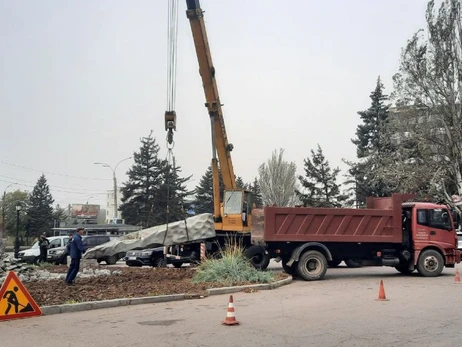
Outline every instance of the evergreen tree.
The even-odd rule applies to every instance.
[[[52,218],[58,223],[62,221],[62,222],[66,222],[68,218],[66,211],[63,207],[62,209],[59,204],[57,204],[53,212]]]
[[[191,176],[183,178],[178,175],[181,171],[181,167],[177,166],[168,165],[163,175],[163,183],[160,189],[160,193],[161,197],[159,201],[156,218],[160,224],[185,219],[187,215],[185,207],[185,198],[193,193],[188,191],[185,185]]]
[[[258,182],[258,179],[255,177],[253,184],[250,185],[250,189],[248,189],[252,192],[253,196],[253,200],[257,208],[258,207],[262,207],[263,205],[262,194],[261,196],[260,186]]]
[[[204,174],[201,179],[195,190],[195,210],[196,214],[205,213],[213,213],[213,178],[212,169],[210,165]],[[220,200],[222,200],[224,186],[221,175],[219,175],[220,179]]]
[[[29,204],[27,212],[29,228],[31,235],[37,236],[44,232],[49,232],[52,226],[53,214],[53,209],[52,205],[54,201],[50,192],[45,176],[42,174],[38,180],[29,199]]]
[[[128,180],[122,188],[122,203],[120,207],[122,214],[127,223],[147,227],[160,224],[165,223],[167,218],[167,189],[169,189],[169,203],[171,210],[169,221],[179,220],[180,216],[177,205],[183,196],[184,186],[182,186],[183,180],[178,177],[179,167],[173,170],[167,161],[159,158],[159,146],[153,137],[151,131],[150,135],[141,139],[141,146],[139,152],[134,152],[134,163],[128,172]]]
[[[346,198],[340,194],[340,187],[336,182],[338,173],[340,172],[340,168],[331,169],[330,165],[327,159],[326,159],[320,146],[318,144],[317,151],[311,150],[311,158],[305,158],[304,163],[305,177],[299,176],[300,183],[305,189],[306,193],[303,193],[297,190],[297,194],[305,206],[316,207],[340,207],[342,206],[341,202]]]
[[[196,186],[195,193],[196,191],[195,200],[195,210],[196,214],[207,213],[213,213],[213,183],[212,170],[210,165],[207,170],[200,180],[199,185]]]
[[[360,160],[357,162],[344,161],[350,166],[348,173],[348,179],[345,183],[351,186],[350,191],[354,197],[357,206],[365,206],[366,196],[388,196],[390,193],[389,189],[377,173],[382,164],[380,160],[384,153],[391,150],[389,141],[384,141],[383,134],[388,123],[389,109],[389,105],[387,104],[388,96],[383,93],[384,87],[379,76],[375,88],[370,96],[371,100],[371,105],[367,110],[358,112],[362,123],[357,126],[356,138],[351,141],[357,146],[357,156]]]
[[[384,87],[379,77],[378,77],[375,89],[370,95],[371,101],[371,106],[365,111],[358,112],[358,113],[362,122],[363,123],[357,126],[356,135],[356,139],[352,139],[353,144],[357,145],[357,158],[366,158],[376,153],[382,151],[383,144],[381,140],[381,134],[388,120],[389,110],[389,106],[384,103],[388,100],[388,96],[383,94]]]
[[[243,180],[242,177],[238,176],[236,179],[236,186],[237,188],[246,189],[246,185]]]

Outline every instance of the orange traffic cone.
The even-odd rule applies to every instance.
[[[380,281],[379,294],[378,299],[375,300],[382,301],[388,301],[388,299],[386,299],[386,297],[383,284],[383,280]]]
[[[222,323],[224,325],[235,325],[239,324],[235,317],[234,310],[233,297],[234,296],[230,295],[229,301],[226,318],[225,319]]]
[[[454,283],[459,284],[461,283],[460,275],[458,269],[456,269],[455,278]]]

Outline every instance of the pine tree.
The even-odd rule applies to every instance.
[[[159,158],[159,146],[150,132],[149,136],[141,138],[141,146],[139,151],[133,154],[134,160],[134,164],[128,171],[128,180],[122,188],[122,204],[120,208],[123,217],[127,223],[147,227],[164,223],[166,222],[167,198],[166,188],[171,189],[169,197],[181,198],[182,194],[181,192],[177,194],[177,185],[181,180],[176,176],[180,168],[176,169],[173,180],[168,182],[167,178],[172,171],[167,161]],[[172,219],[179,218],[176,206],[172,211]],[[173,200],[172,204],[175,205],[178,200]]]
[[[258,182],[258,179],[255,177],[253,184],[250,185],[250,189],[248,189],[252,192],[253,196],[254,203],[256,206],[257,207],[262,207],[263,205],[262,194],[261,196],[260,186]]]
[[[181,167],[177,166],[168,165],[163,174],[163,183],[160,189],[160,193],[161,197],[158,202],[156,220],[158,220],[160,224],[177,221],[186,218],[187,215],[185,207],[185,198],[193,193],[188,191],[185,185],[191,176],[183,178],[178,175],[181,171]]]
[[[212,169],[210,165],[204,174],[201,179],[195,190],[195,201],[194,205],[196,214],[205,213],[213,213],[213,178]],[[222,200],[224,185],[221,174],[220,175],[220,200]]]
[[[212,170],[210,165],[207,170],[200,180],[199,185],[196,186],[195,193],[196,191],[195,200],[195,210],[196,214],[205,213],[213,213],[213,183]]]
[[[362,123],[357,126],[356,138],[351,141],[357,146],[357,152],[358,162],[345,161],[350,167],[348,174],[349,179],[345,183],[351,186],[350,191],[354,197],[357,206],[364,206],[367,196],[388,196],[390,193],[389,189],[381,179],[377,173],[381,165],[380,157],[387,151],[391,150],[389,142],[385,141],[382,136],[388,123],[389,109],[389,105],[387,104],[388,96],[383,93],[384,87],[379,76],[375,88],[370,96],[371,100],[371,105],[367,110],[358,112]]]
[[[305,206],[316,207],[341,207],[341,203],[345,198],[340,193],[340,186],[336,182],[338,173],[340,172],[340,168],[331,169],[329,162],[326,159],[320,146],[318,144],[317,151],[311,150],[311,158],[305,158],[304,163],[305,177],[299,176],[300,183],[305,189],[306,193],[303,193],[297,190],[297,194]]]
[[[383,145],[381,139],[381,133],[387,123],[389,112],[389,106],[384,103],[388,100],[388,96],[383,94],[384,87],[379,77],[378,77],[375,90],[370,94],[371,102],[371,106],[365,111],[358,112],[358,113],[362,122],[363,123],[357,126],[356,135],[356,139],[352,139],[353,144],[357,145],[357,158],[366,158],[378,152],[381,153]]]
[[[54,201],[50,192],[45,176],[42,174],[38,180],[29,199],[29,206],[27,212],[29,226],[31,235],[37,236],[44,232],[49,232],[52,226],[53,214],[53,209],[52,205]]]
[[[59,222],[66,222],[68,218],[67,214],[65,209],[60,207],[59,203],[58,205],[56,205],[55,209],[54,209],[52,218],[59,224]]]
[[[245,189],[246,187],[246,185],[243,180],[242,177],[238,176],[236,179],[236,187],[238,188]]]

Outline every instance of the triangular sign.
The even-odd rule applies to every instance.
[[[0,320],[6,320],[43,315],[39,307],[24,286],[14,271],[10,271],[7,276],[0,290]]]

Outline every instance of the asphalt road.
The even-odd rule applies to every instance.
[[[298,281],[275,290],[234,294],[235,314],[240,326],[221,326],[226,314],[229,295],[219,295],[203,299],[133,306],[30,318],[26,319],[0,322],[0,333],[2,346],[26,347],[35,346],[60,347],[99,346],[123,347],[150,346],[333,346],[363,347],[380,346],[412,347],[417,346],[457,346],[462,344],[460,323],[462,319],[462,285],[454,284],[454,269],[446,269],[443,276],[436,278],[423,278],[418,275],[404,276],[389,268],[372,268],[350,269],[342,267],[328,270],[325,280],[314,282]],[[388,301],[377,301],[380,280],[384,281],[385,291]]]

